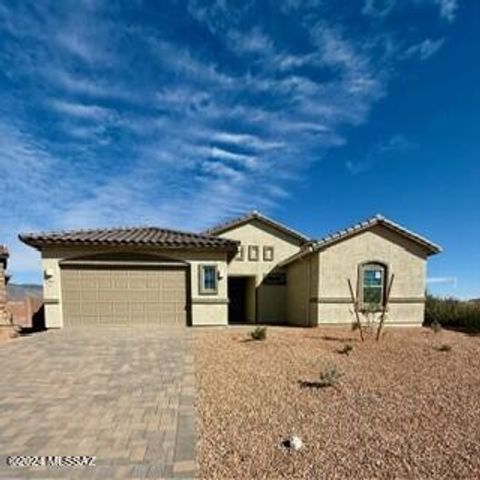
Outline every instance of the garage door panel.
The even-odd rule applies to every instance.
[[[151,324],[172,324],[185,325],[187,316],[186,301],[186,268],[171,268],[111,267],[103,266],[74,266],[62,269],[62,298],[65,325],[85,325],[136,324],[146,323]]]

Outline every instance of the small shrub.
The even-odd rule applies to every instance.
[[[433,320],[430,326],[430,327],[435,334],[437,334],[441,332],[442,330],[442,326],[440,322],[437,320]]]
[[[343,346],[343,347],[338,350],[338,353],[343,354],[348,356],[353,349],[353,346],[350,344],[348,343]]]
[[[443,352],[450,352],[452,349],[451,345],[447,344],[442,344],[442,345],[438,347],[438,351]]]
[[[265,327],[257,327],[252,331],[250,333],[250,337],[254,340],[265,340],[267,335],[267,328]]]
[[[342,373],[338,371],[336,367],[331,367],[321,372],[318,384],[318,386],[322,388],[335,386],[343,375]]]

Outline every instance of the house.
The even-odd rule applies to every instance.
[[[385,302],[387,286],[391,275],[395,275],[389,303],[388,323],[399,325],[422,325],[424,310],[426,265],[428,256],[440,252],[441,247],[379,215],[319,240],[314,240],[257,212],[253,212],[198,234],[153,227],[102,229],[22,234],[19,238],[25,243],[40,250],[42,257],[46,327],[137,324],[204,325],[224,325],[236,323],[257,323],[314,326],[325,324],[351,324],[355,318],[347,279],[351,280],[360,306],[381,306]]]
[[[7,299],[6,285],[7,281],[6,268],[7,270],[7,262],[9,255],[8,251],[6,247],[0,244],[0,325],[10,325],[10,315],[6,309]]]

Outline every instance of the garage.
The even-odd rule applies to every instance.
[[[95,265],[64,265],[61,272],[62,278],[62,291],[65,326],[74,326],[123,324],[128,325],[136,324],[187,325],[186,267]]]
[[[18,236],[23,242],[39,250],[42,255],[45,319],[47,328],[103,326],[181,326],[223,321],[227,316],[226,289],[226,264],[238,251],[238,242],[223,238],[156,227],[146,226],[31,233]],[[215,272],[213,289],[205,292],[201,287],[202,273],[206,270]]]

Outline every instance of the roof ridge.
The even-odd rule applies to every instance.
[[[377,224],[384,224],[400,231],[407,235],[415,238],[419,241],[428,245],[435,250],[442,251],[441,247],[430,241],[424,237],[389,219],[381,214],[377,213],[377,214],[366,219],[344,228],[328,234],[316,240],[314,240],[313,245],[320,246],[324,244],[325,242],[333,240],[358,231],[363,228]]]
[[[201,232],[209,235],[221,232],[251,219],[259,219],[275,226],[279,229],[289,233],[289,234],[298,238],[306,242],[310,241],[311,239],[305,235],[275,220],[256,210],[251,210],[238,217],[233,218],[224,221]]]
[[[24,232],[20,234],[21,237],[34,236],[45,236],[58,235],[84,233],[107,232],[139,230],[144,230],[148,229],[173,233],[177,233],[202,238],[207,237],[211,238],[210,235],[178,229],[169,228],[145,224],[147,225],[120,226],[118,227],[101,227],[91,228],[71,229],[49,230],[34,232]]]

